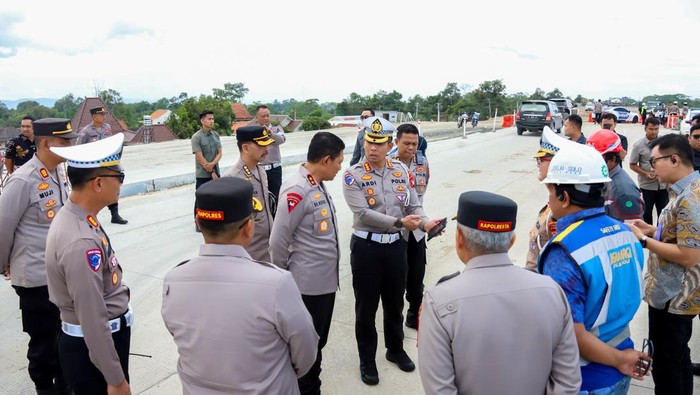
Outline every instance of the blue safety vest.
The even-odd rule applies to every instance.
[[[540,256],[539,263],[539,272],[543,273],[546,257],[553,244],[561,245],[567,254],[578,266],[585,286],[586,300],[584,311],[584,323],[586,330],[611,346],[616,347],[630,336],[628,324],[633,318],[641,302],[642,294],[643,249],[637,238],[626,225],[606,215],[596,214],[572,224],[549,241]],[[586,365],[587,361],[582,361],[582,365]]]

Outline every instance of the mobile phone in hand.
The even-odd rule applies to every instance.
[[[431,239],[439,234],[445,229],[447,222],[447,218],[444,218],[433,227],[428,233],[427,241],[430,241]]]

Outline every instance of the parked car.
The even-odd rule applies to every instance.
[[[680,133],[683,134],[689,134],[690,132],[691,124],[691,119],[698,114],[700,114],[700,108],[689,108],[688,113],[685,118],[681,121],[680,126]]]
[[[624,122],[628,122],[637,123],[640,118],[639,114],[631,111],[624,107],[618,106],[610,106],[612,107],[605,108],[603,112],[606,113],[612,113],[616,115],[617,121],[621,123]]]
[[[556,103],[546,100],[527,100],[522,102],[515,117],[516,129],[518,135],[522,135],[524,131],[537,132],[541,132],[545,126],[549,126],[553,130],[560,134],[563,123],[563,117]]]
[[[585,106],[585,111],[593,111],[595,106],[593,102],[588,102]]]
[[[550,98],[546,100],[548,100],[554,102],[557,106],[562,114],[566,114],[570,115],[575,107],[575,106],[571,100],[566,98]]]

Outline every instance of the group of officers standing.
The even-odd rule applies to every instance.
[[[653,239],[655,228],[638,221],[620,222],[605,214],[605,187],[616,162],[601,151],[554,136],[543,137],[537,163],[549,165],[541,180],[549,190],[550,238],[538,255],[535,274],[514,266],[507,253],[513,245],[517,206],[510,198],[475,190],[460,195],[457,211],[456,251],[466,268],[442,280],[423,295],[426,235],[444,219],[429,219],[421,205],[431,175],[426,157],[418,152],[419,131],[411,124],[395,127],[383,118],[368,117],[363,123],[365,158],[342,172],[343,195],[353,215],[350,261],[355,302],[355,328],[361,381],[370,386],[380,382],[375,359],[378,345],[375,315],[382,300],[386,359],[408,373],[416,367],[403,348],[403,325],[417,329],[421,305],[418,355],[422,382],[426,393],[593,393],[600,390],[625,394],[632,378],[640,380],[650,372],[651,350],[635,351],[628,326],[641,301],[642,247],[662,257],[650,261],[650,270],[659,271],[669,230],[665,228]],[[340,252],[335,204],[325,185],[342,170],[344,142],[332,133],[318,132],[310,141],[306,162],[282,183],[278,199],[270,196],[264,162],[274,141],[266,126],[251,125],[236,130],[240,159],[226,174],[197,186],[194,217],[204,239],[198,256],[173,268],[163,281],[162,317],[179,350],[178,370],[184,393],[321,393],[321,351],[327,341],[339,280]],[[120,265],[110,239],[96,218],[101,209],[116,202],[125,176],[120,164],[123,140],[122,134],[78,146],[70,145],[75,135],[67,119],[47,119],[34,122],[38,142],[36,158],[18,171],[0,197],[0,216],[14,215],[0,264],[11,276],[19,297],[24,330],[29,334],[29,372],[39,394],[130,394],[128,360],[131,327],[134,321]],[[648,296],[656,325],[652,341],[661,346],[654,361],[658,391],[668,390],[680,376],[682,391],[687,392],[687,378],[674,371],[662,333],[675,309],[684,309],[686,290],[664,306],[658,304],[667,288],[653,287]],[[659,159],[692,171],[691,153],[671,137],[650,144],[652,168]],[[697,184],[697,177],[687,174],[679,188]],[[403,315],[404,294],[410,305],[405,322]],[[397,152],[389,156],[395,132]],[[218,168],[204,157],[206,170]],[[665,180],[678,181],[662,169]],[[58,164],[67,161],[67,175]]]

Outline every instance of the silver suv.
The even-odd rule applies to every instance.
[[[564,114],[570,115],[575,107],[575,106],[571,100],[567,98],[550,98],[546,100],[548,100],[556,103],[561,113]]]

